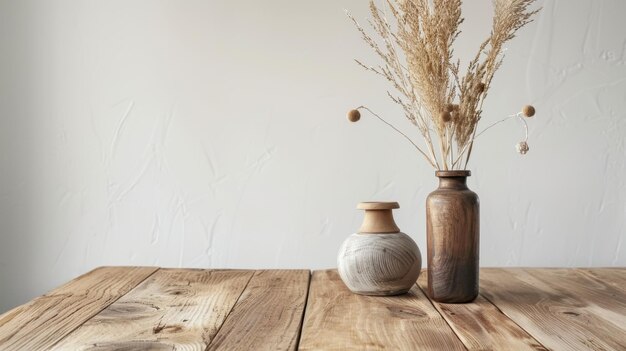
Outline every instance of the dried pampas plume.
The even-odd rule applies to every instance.
[[[383,61],[377,66],[370,66],[356,60],[362,67],[384,78],[393,86],[395,93],[387,92],[391,99],[403,109],[405,117],[417,128],[423,140],[421,145],[411,142],[433,167],[440,170],[466,169],[477,133],[477,126],[482,117],[482,105],[488,93],[494,74],[502,64],[504,44],[513,38],[518,30],[530,22],[538,11],[528,9],[535,0],[493,0],[494,12],[491,35],[481,43],[475,56],[462,75],[460,61],[454,61],[453,44],[461,32],[459,28],[464,20],[461,15],[461,0],[386,0],[386,12],[371,0],[369,5],[372,18],[369,23],[376,35],[372,36],[348,13],[364,40]],[[535,114],[525,108],[522,115],[529,117]],[[391,22],[384,14],[390,14]],[[388,122],[376,115],[380,119],[391,126]]]

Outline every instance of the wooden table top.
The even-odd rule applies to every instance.
[[[574,269],[520,269],[482,268],[480,274],[481,293],[475,302],[468,304],[442,304],[430,301],[425,294],[426,272],[422,274],[418,282],[408,294],[392,297],[371,297],[352,294],[344,286],[335,270],[314,271],[302,270],[223,270],[171,269],[148,267],[101,267],[75,279],[56,289],[0,316],[0,350],[349,350],[381,349],[396,350],[626,350],[626,268]]]

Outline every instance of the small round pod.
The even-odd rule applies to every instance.
[[[516,148],[517,152],[523,155],[524,155],[529,151],[529,147],[527,142],[526,141],[522,141],[516,144]]]
[[[347,112],[347,119],[351,122],[356,122],[360,120],[361,115],[358,109],[353,109]]]
[[[442,122],[447,123],[451,121],[452,120],[452,116],[450,112],[446,111],[442,111],[440,115],[440,120],[441,118]]]
[[[522,111],[521,111],[524,116],[528,118],[533,117],[535,114],[535,108],[531,105],[525,105],[524,107],[523,105]]]

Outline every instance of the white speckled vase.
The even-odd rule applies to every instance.
[[[358,233],[353,234],[345,240],[340,249],[337,262],[339,275],[348,288],[353,292],[358,294],[383,296],[396,295],[408,292],[415,283],[421,271],[421,253],[416,243],[407,235],[399,230],[393,218],[392,209],[400,208],[397,202],[365,202],[359,204],[356,208],[365,210],[365,215],[363,223]]]

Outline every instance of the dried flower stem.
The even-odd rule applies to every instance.
[[[512,115],[510,115],[500,120],[495,122],[488,126],[475,136],[475,140],[477,138],[484,133],[489,129],[500,123],[504,122],[512,118],[518,117],[517,118],[524,124],[525,132],[525,137],[524,141],[528,141],[528,126],[527,122],[523,119],[521,111],[517,113]]]
[[[381,117],[366,106],[360,106],[355,109],[358,110],[365,110],[374,116],[401,135],[413,145],[417,150],[417,151],[421,153],[433,167],[437,167],[433,159],[432,159],[410,138],[404,133]]]
[[[528,125],[522,116],[522,112],[518,112],[518,113],[508,116],[491,124],[478,133],[474,136],[472,142],[466,145],[465,147],[470,149],[473,144],[473,141],[479,137],[488,130],[496,125],[516,117],[522,122],[524,126],[525,136],[524,142],[528,142]],[[462,156],[465,150],[464,148],[460,153],[458,158],[452,163],[454,167],[458,162]]]

